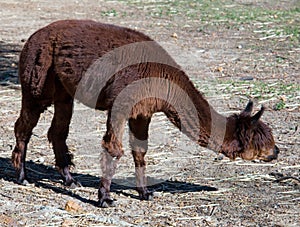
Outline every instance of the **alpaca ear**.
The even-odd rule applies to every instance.
[[[242,115],[246,116],[250,116],[251,113],[253,109],[253,102],[254,101],[250,100],[249,101],[245,108],[241,113]]]
[[[265,108],[263,105],[260,110],[253,116],[251,118],[251,124],[256,124],[257,122],[260,118],[264,112]]]

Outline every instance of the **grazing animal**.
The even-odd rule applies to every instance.
[[[223,154],[231,159],[238,157],[248,160],[258,159],[266,161],[270,161],[277,158],[279,151],[275,144],[272,133],[270,128],[260,120],[264,107],[252,117],[253,104],[251,100],[241,113],[226,117],[219,114],[211,107],[201,93],[197,90],[184,72],[160,45],[144,34],[130,29],[96,22],[88,20],[65,20],[55,22],[35,32],[27,41],[20,55],[19,68],[19,77],[22,88],[22,106],[20,115],[15,124],[16,145],[12,153],[12,161],[16,171],[18,183],[22,184],[26,183],[25,160],[28,142],[41,114],[50,105],[54,104],[54,116],[47,136],[53,147],[57,168],[66,185],[80,185],[71,175],[69,169],[72,164],[72,156],[66,144],[72,114],[74,98],[91,107],[100,110],[107,110],[108,114],[107,125],[107,130],[103,138],[102,145],[105,151],[101,161],[103,175],[101,179],[98,194],[100,207],[113,206],[113,200],[110,196],[111,181],[119,159],[123,154],[121,141],[124,125],[128,120],[130,132],[130,144],[136,169],[137,185],[137,190],[141,199],[146,200],[151,199],[151,192],[148,191],[145,174],[146,163],[144,159],[148,145],[147,141],[149,125],[152,115],[157,112],[163,112],[172,123],[199,145]]]

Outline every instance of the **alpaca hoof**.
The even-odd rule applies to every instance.
[[[28,186],[30,183],[25,179],[21,181],[16,182],[19,184],[24,186]]]
[[[102,208],[109,208],[108,203],[105,201],[103,201],[99,206]]]
[[[78,182],[72,182],[69,186],[70,189],[74,189],[78,187],[82,187],[82,185]]]
[[[104,208],[115,207],[116,205],[115,201],[112,199],[107,199],[101,202],[99,200],[99,207]]]
[[[148,198],[145,200],[149,201],[153,201],[154,198],[153,195],[148,195]]]
[[[146,191],[148,192],[140,194],[140,200],[143,200],[152,201],[154,197],[153,194],[153,192]]]
[[[71,189],[74,189],[78,187],[82,187],[82,184],[80,182],[73,179],[74,180],[68,181],[70,182],[65,182],[65,186],[67,186]]]

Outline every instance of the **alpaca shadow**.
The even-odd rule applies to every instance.
[[[62,183],[61,177],[58,173],[53,167],[42,164],[36,163],[32,161],[26,162],[27,175],[30,183],[34,183],[34,186],[52,190],[57,193],[68,195],[85,203],[88,203],[96,206],[98,202],[83,197],[77,194],[73,191],[63,185],[59,186],[52,183]],[[178,193],[183,193],[203,191],[217,191],[218,189],[214,187],[206,186],[183,182],[178,181],[162,180],[151,178],[147,178],[154,182],[160,182],[156,184],[149,187],[151,191],[161,192]],[[15,171],[11,164],[11,160],[7,158],[0,158],[0,179],[4,179],[6,181],[15,182]],[[124,184],[123,180],[132,182],[135,178],[127,178],[129,179],[114,180],[111,186],[111,192],[122,194],[133,198],[138,199],[138,196],[132,194],[124,191],[130,189],[135,189],[135,187],[131,185]],[[89,187],[98,189],[100,178],[89,174],[84,174],[72,173],[72,176],[81,183],[83,187]],[[46,179],[49,183],[42,181]]]
[[[0,41],[0,86],[7,86],[9,85],[18,83],[18,73],[17,75],[18,67],[18,57],[21,50],[21,47],[17,45],[4,43],[3,41]]]

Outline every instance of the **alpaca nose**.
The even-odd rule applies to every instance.
[[[275,145],[274,152],[277,156],[280,152],[279,148]]]
[[[275,145],[273,152],[276,159],[277,159],[278,155],[280,152],[279,148]]]

